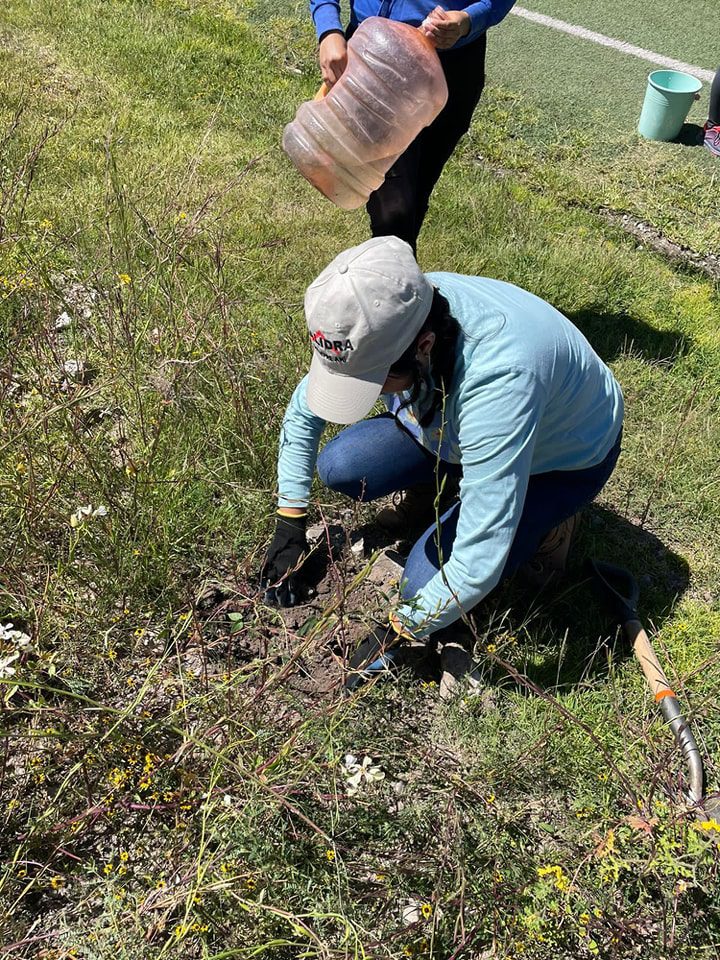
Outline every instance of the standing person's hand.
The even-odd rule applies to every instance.
[[[347,43],[343,34],[337,31],[333,31],[324,35],[320,42],[319,49],[319,60],[323,81],[329,89],[340,79],[347,65]]]
[[[275,534],[269,547],[261,573],[261,585],[265,592],[265,603],[282,607],[292,607],[301,601],[301,594],[303,587],[299,572],[303,556],[307,551],[306,528],[306,515],[292,516],[278,515]]]
[[[421,30],[435,45],[437,49],[444,50],[449,49],[454,46],[457,41],[469,34],[471,27],[471,20],[466,11],[447,11],[437,5],[428,15],[421,25]]]

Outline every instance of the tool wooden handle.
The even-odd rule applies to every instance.
[[[317,92],[314,98],[315,101],[319,101],[325,98],[329,91],[327,84],[323,82]]]
[[[640,664],[651,691],[657,702],[667,696],[675,696],[674,692],[670,686],[663,669],[660,664],[646,632],[639,621],[631,621],[624,626],[632,643],[635,655]]]

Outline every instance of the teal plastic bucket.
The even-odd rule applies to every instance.
[[[649,140],[668,141],[678,136],[686,119],[693,102],[702,86],[701,81],[691,75],[674,70],[660,70],[650,73],[638,128],[640,135]]]

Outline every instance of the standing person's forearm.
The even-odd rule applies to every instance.
[[[472,40],[499,23],[504,19],[515,4],[516,0],[477,0],[477,2],[469,4],[464,10],[470,16],[471,25],[468,37]]]
[[[310,0],[310,11],[315,27],[318,40],[322,39],[324,35],[331,31],[338,31],[343,32],[343,28],[339,0]]]

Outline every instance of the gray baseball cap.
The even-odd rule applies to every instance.
[[[314,414],[331,423],[353,424],[367,415],[378,398],[391,366],[411,344],[421,329],[431,309],[433,288],[420,269],[409,245],[396,237],[378,237],[343,252],[334,259],[308,288],[305,295],[305,314],[314,353],[309,374],[306,403]]]

